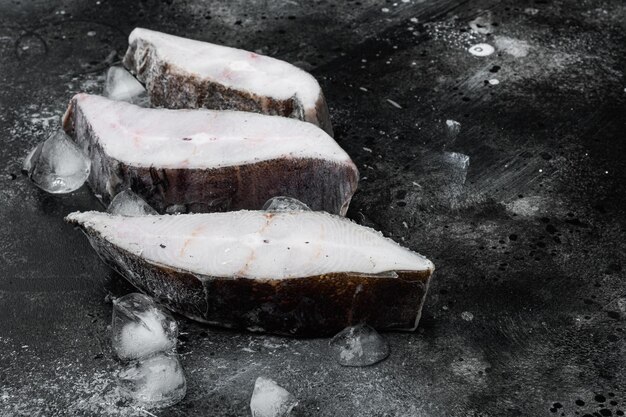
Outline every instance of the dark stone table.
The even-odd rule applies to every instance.
[[[133,291],[129,284],[101,263],[85,238],[62,220],[68,212],[101,208],[86,187],[70,195],[50,196],[32,186],[20,172],[23,156],[57,124],[71,95],[79,91],[100,92],[105,69],[122,57],[128,33],[137,25],[252,50],[290,61],[312,72],[320,81],[328,99],[337,139],[358,165],[362,178],[348,217],[379,230],[433,260],[438,268],[416,333],[386,333],[392,352],[387,361],[368,368],[345,369],[332,362],[326,340],[297,340],[210,328],[181,319],[180,351],[188,382],[188,394],[181,404],[151,413],[161,416],[241,416],[249,414],[248,403],[256,376],[270,376],[300,399],[302,416],[612,416],[626,410],[625,338],[626,190],[626,3],[622,0],[453,1],[449,0],[345,1],[213,1],[31,0],[0,2],[0,283],[0,416],[150,415],[119,400],[115,388],[115,373],[119,368],[109,345],[110,297]],[[467,51],[478,42],[494,45],[497,52],[482,58]]]

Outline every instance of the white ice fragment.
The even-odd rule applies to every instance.
[[[114,66],[109,68],[107,73],[104,91],[104,95],[112,100],[123,101],[146,107],[149,107],[149,99],[145,88],[132,74],[122,67]]]
[[[373,328],[365,324],[359,324],[345,329],[333,337],[329,343],[339,364],[346,366],[361,367],[375,364],[387,358],[389,354],[389,347],[385,339]]]
[[[474,319],[474,315],[470,312],[469,311],[465,311],[461,313],[461,318],[466,321],[471,321]]]
[[[69,193],[81,187],[89,175],[91,163],[78,146],[62,131],[58,130],[49,136],[47,140],[41,143],[29,153],[24,162],[23,169],[37,186],[50,193]]]
[[[304,203],[294,198],[283,196],[277,196],[270,199],[263,205],[262,210],[269,211],[277,212],[288,211],[311,211],[311,209]]]
[[[177,323],[169,314],[161,308],[148,296],[137,293],[132,293],[113,301],[112,335],[112,345],[118,357],[123,360],[129,360],[143,358],[158,352],[172,351],[176,345],[178,333]]]
[[[489,79],[488,82],[491,85],[497,85],[501,82],[497,79]]]
[[[460,131],[461,127],[461,123],[459,122],[454,120],[448,119],[447,121],[446,119],[446,124],[448,131],[452,136],[457,136]]]
[[[161,408],[173,405],[181,401],[186,393],[186,379],[181,365],[176,355],[159,354],[151,357],[133,362],[120,371],[118,375],[119,388],[122,395],[132,401],[148,408]]]
[[[116,215],[131,216],[154,215],[159,213],[154,209],[144,200],[136,194],[129,190],[125,190],[118,193],[113,199],[109,205],[107,212]]]
[[[256,381],[250,403],[252,417],[287,417],[298,403],[294,396],[271,379],[263,377],[258,377]]]
[[[481,57],[490,55],[494,53],[495,51],[494,47],[488,44],[484,43],[479,43],[481,44],[476,44],[470,47],[468,50],[473,55]]]

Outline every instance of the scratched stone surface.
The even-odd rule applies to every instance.
[[[159,416],[245,416],[256,377],[270,377],[298,398],[301,416],[623,416],[626,398],[626,280],[626,116],[626,4],[621,0],[508,0],[284,1],[236,1],[8,0],[0,3],[0,376],[0,416],[130,416],[151,414],[121,401],[115,385],[116,362],[109,341],[111,298],[133,291],[126,282],[101,263],[83,236],[61,220],[69,211],[102,209],[86,187],[67,195],[51,196],[32,186],[20,172],[23,156],[56,126],[72,93],[101,91],[106,68],[120,60],[131,28],[141,26],[255,51],[295,63],[318,77],[328,100],[337,139],[356,162],[363,176],[348,215],[355,221],[373,227],[432,259],[438,268],[416,333],[385,333],[392,352],[387,360],[368,368],[344,368],[333,362],[327,339],[299,340],[221,330],[180,319],[179,353],[187,376],[188,394],[178,406],[150,412]]]

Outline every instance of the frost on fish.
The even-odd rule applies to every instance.
[[[189,108],[232,109],[295,118],[315,124],[332,136],[332,128],[325,99],[318,83],[313,76],[295,66],[280,60],[239,49],[184,38],[136,27],[130,34],[128,48],[123,63],[146,86],[153,105],[171,108]]]
[[[114,301],[113,308],[111,335],[113,348],[119,358],[123,360],[139,359],[160,352],[173,351],[176,347],[178,332],[178,325],[171,315],[158,306],[151,298],[143,294],[131,293]]]
[[[232,111],[148,109],[94,95],[78,94],[71,101],[63,121],[64,128],[90,157],[93,166],[88,180],[92,189],[107,205],[120,190],[131,189],[160,213],[187,212],[205,212],[261,208],[268,199],[277,195],[286,195],[300,200],[314,210],[322,210],[332,213],[345,214],[358,182],[358,170],[344,150],[325,132],[311,124],[288,118]]]
[[[107,208],[107,212],[117,215],[133,216],[150,215],[158,214],[154,209],[145,202],[141,197],[129,190],[124,190],[117,194],[113,199]]]
[[[252,417],[287,417],[291,415],[291,411],[297,406],[298,402],[294,396],[271,379],[259,376],[255,382],[253,393],[251,397],[250,406]]]
[[[120,392],[124,397],[141,406],[151,408],[162,408],[171,406],[181,401],[186,396],[186,379],[181,365],[177,355],[160,354],[132,362],[119,372],[118,377]]]
[[[375,364],[387,358],[389,354],[389,347],[386,341],[376,330],[365,324],[360,324],[355,326],[351,326],[345,329],[333,337],[329,344],[338,363],[344,366],[361,367]]]
[[[90,162],[80,149],[63,131],[59,130],[51,134],[46,140],[30,151],[23,164],[23,170],[35,185],[47,192],[55,194],[68,193],[76,190],[84,184],[90,172]]]
[[[134,285],[170,308],[193,319],[222,326],[300,336],[317,336],[332,335],[350,325],[365,322],[378,329],[412,330],[416,328],[434,265],[429,260],[401,246],[373,230],[356,224],[342,217],[314,211],[240,211],[223,213],[126,217],[97,212],[74,213],[67,216],[68,221],[81,227],[102,259],[124,276]]]

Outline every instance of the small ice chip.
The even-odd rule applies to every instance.
[[[106,76],[106,80],[104,90],[104,96],[116,101],[125,101],[145,107],[149,107],[149,98],[144,87],[132,74],[122,67],[114,66],[109,68]]]
[[[389,347],[385,339],[373,328],[365,324],[359,324],[359,325],[348,327],[333,337],[329,343],[339,364],[345,366],[359,367],[372,365],[381,361],[388,357],[389,353]]]
[[[23,169],[37,186],[50,193],[68,193],[79,189],[89,176],[91,163],[78,146],[62,131],[58,130],[52,134],[29,153],[24,162]]]
[[[449,119],[447,121],[446,119],[446,124],[449,134],[456,136],[460,131],[461,127],[461,123],[457,121]]]
[[[468,322],[473,320],[474,319],[474,315],[470,312],[469,311],[465,311],[461,313],[461,316],[463,320],[468,321]]]
[[[158,352],[173,351],[177,343],[178,329],[177,324],[171,315],[158,306],[150,297],[139,293],[132,293],[113,301],[112,336],[112,345],[118,357],[123,360],[129,360],[143,358]]]
[[[148,203],[136,194],[129,190],[124,190],[117,194],[113,199],[109,205],[107,212],[114,215],[131,216],[154,215],[158,214],[156,210],[151,207]]]
[[[258,377],[256,381],[250,402],[252,417],[287,417],[298,403],[294,396],[271,379],[262,377]]]
[[[490,55],[494,53],[495,51],[494,47],[488,44],[484,43],[480,43],[472,46],[467,50],[473,55],[481,57]]]
[[[126,398],[142,406],[153,408],[161,408],[173,405],[181,401],[186,393],[186,379],[177,355],[170,355],[160,354],[148,358],[132,362],[119,372],[118,379],[120,393]]]
[[[488,82],[491,85],[497,85],[501,82],[497,79],[489,79]]]
[[[288,211],[311,211],[311,209],[304,203],[294,198],[283,196],[277,196],[270,199],[263,205],[262,210],[267,211],[279,212]]]

